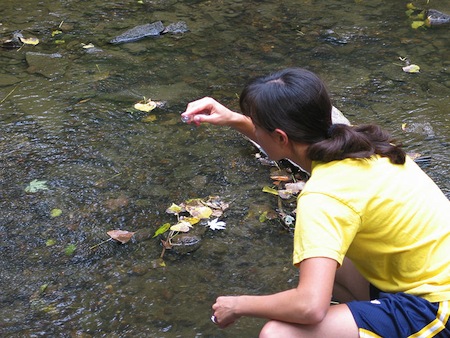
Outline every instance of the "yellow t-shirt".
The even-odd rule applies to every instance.
[[[342,264],[344,256],[350,258],[361,273],[371,284],[386,292],[404,292],[420,296],[432,302],[450,300],[450,202],[433,181],[408,157],[404,165],[393,165],[387,158],[375,156],[366,160],[348,159],[326,163],[313,162],[312,174],[298,200],[294,245],[293,261],[296,266],[304,259],[315,257],[326,257],[331,258]]]

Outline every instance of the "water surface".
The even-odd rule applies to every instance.
[[[215,337],[256,337],[264,321],[245,318],[226,330],[218,330],[209,320],[211,305],[219,294],[265,294],[296,286],[298,274],[291,265],[292,234],[275,221],[260,223],[259,216],[264,210],[277,207],[273,196],[261,193],[262,186],[270,184],[269,169],[254,159],[255,149],[235,131],[211,126],[192,127],[181,123],[179,116],[189,101],[208,95],[237,110],[239,92],[249,78],[288,66],[302,66],[316,72],[327,81],[335,105],[354,123],[378,123],[395,134],[409,150],[433,158],[424,169],[450,197],[450,152],[449,148],[450,62],[448,27],[412,30],[403,3],[379,1],[174,1],[54,1],[2,0],[0,34],[4,41],[16,30],[40,39],[39,45],[0,51],[0,197],[0,254],[0,332],[2,336]],[[163,211],[173,202],[217,194],[232,204],[224,217],[228,228],[220,232],[206,231],[201,248],[186,257],[166,253],[166,268],[151,268],[162,251],[157,239],[121,245],[109,241],[93,254],[88,248],[106,239],[108,229],[153,230],[174,218]],[[160,20],[165,24],[185,20],[191,31],[182,35],[166,35],[121,45],[109,45],[108,40],[135,26]],[[150,113],[156,116],[155,122],[142,121],[149,114],[133,110],[133,105],[144,97],[167,102]],[[49,190],[26,194],[25,187],[33,180],[46,180]],[[421,67],[420,74],[404,74],[402,57]],[[430,7],[450,13],[450,1],[430,1]],[[61,56],[35,63],[30,51]],[[50,217],[52,209],[62,209],[62,216]],[[77,248],[70,256],[65,251],[71,244]],[[92,51],[81,46],[90,43],[99,49]]]

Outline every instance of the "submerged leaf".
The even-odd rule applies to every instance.
[[[48,239],[46,242],[46,246],[52,246],[56,244],[56,241],[53,239]]]
[[[147,116],[143,118],[142,117],[142,122],[146,122],[147,123],[156,121],[157,119],[156,115],[149,115]]]
[[[163,259],[161,258],[157,258],[159,259],[155,259],[150,262],[150,267],[153,269],[165,267],[166,265]]]
[[[32,193],[36,192],[40,190],[47,190],[49,189],[46,185],[47,180],[46,182],[45,180],[41,181],[34,179],[36,180],[31,181],[27,187],[25,189],[26,192],[30,192]]]
[[[259,218],[259,222],[263,223],[268,220],[267,215],[267,213],[269,212],[265,211],[264,212],[260,214]]]
[[[62,210],[60,209],[54,208],[56,209],[52,209],[50,214],[52,218],[60,216],[62,214]]]
[[[68,256],[72,256],[76,249],[77,248],[75,244],[69,244],[65,249],[65,254]]]
[[[112,230],[107,232],[107,234],[112,238],[122,243],[123,244],[127,243],[133,236],[136,233],[122,230]]]

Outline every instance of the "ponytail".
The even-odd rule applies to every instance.
[[[400,145],[396,145],[394,140],[391,135],[380,127],[372,124],[368,125],[350,126],[342,124],[335,124],[329,128],[327,138],[319,142],[311,144],[308,149],[308,156],[311,160],[325,162],[329,162],[335,160],[341,160],[347,158],[369,158],[375,154],[389,158],[392,163],[397,164],[404,164],[406,154]]]

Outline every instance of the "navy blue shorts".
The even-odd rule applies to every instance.
[[[422,298],[404,293],[400,293],[390,294],[381,292],[378,298],[371,301],[354,301],[347,303],[359,329],[360,337],[365,337],[401,338],[450,337],[450,325],[449,321],[450,309],[450,301],[432,303]]]

